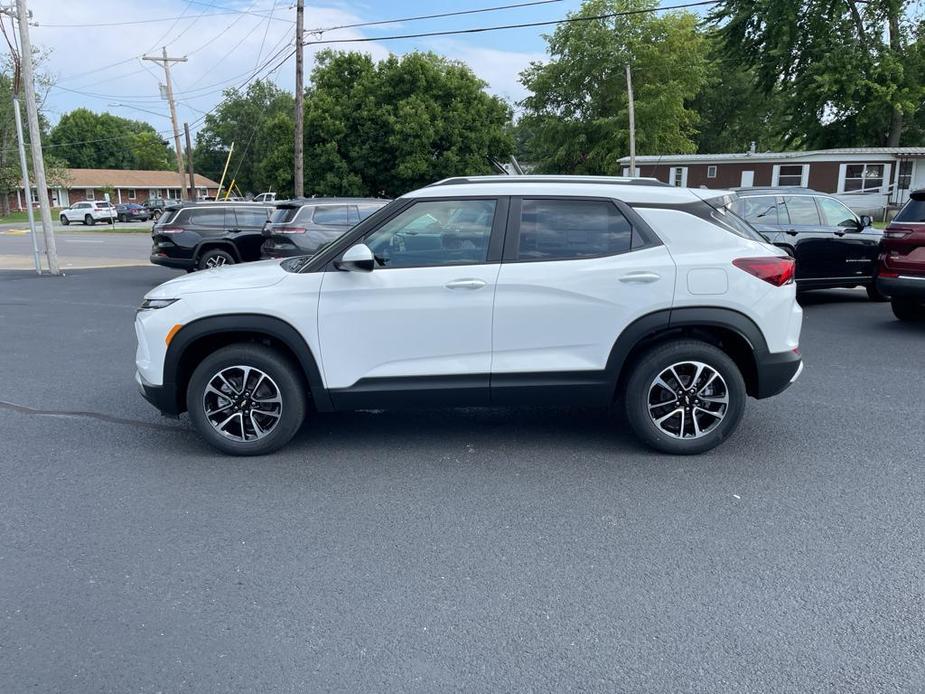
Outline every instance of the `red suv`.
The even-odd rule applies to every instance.
[[[910,199],[885,230],[882,244],[877,285],[880,292],[890,297],[894,314],[901,320],[925,320],[925,189],[912,192]]]

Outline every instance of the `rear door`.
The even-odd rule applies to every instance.
[[[843,262],[837,259],[833,241],[836,236],[823,226],[814,198],[810,195],[784,195],[783,200],[785,214],[783,218],[784,232],[792,240],[796,262],[796,280],[816,280],[840,276],[843,269]]]
[[[832,255],[833,267],[838,267],[839,277],[859,277],[872,278],[875,273],[882,234],[875,230],[862,228],[857,215],[841,202],[833,198],[818,196],[816,198],[823,224],[833,235],[833,251]]]
[[[535,403],[546,398],[562,403],[570,391],[585,401],[594,394],[609,398],[606,364],[618,335],[633,321],[649,313],[672,307],[676,269],[668,251],[629,207],[608,198],[544,197],[512,198],[503,260],[494,299],[492,351],[492,403],[519,404],[525,396]]]

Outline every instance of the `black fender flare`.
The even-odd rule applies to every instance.
[[[227,333],[251,333],[270,337],[282,343],[295,355],[307,381],[316,408],[322,411],[329,411],[333,409],[323,381],[317,360],[305,340],[296,328],[282,319],[266,315],[241,313],[243,314],[226,314],[201,318],[183,326],[173,337],[165,355],[163,374],[164,387],[174,391],[175,400],[179,403],[178,381],[180,366],[183,355],[190,346],[202,338]]]
[[[203,253],[216,248],[228,251],[235,259],[236,264],[242,262],[240,253],[235,245],[232,241],[225,239],[202,239],[196,245],[193,254],[193,262],[198,265],[199,259]]]

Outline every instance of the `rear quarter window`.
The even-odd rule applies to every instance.
[[[919,223],[925,223],[925,199],[920,200],[912,198],[907,203],[893,219],[894,222]]]

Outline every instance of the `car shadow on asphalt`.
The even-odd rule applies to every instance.
[[[860,303],[865,304],[872,303],[864,291],[853,290],[835,289],[833,290],[816,290],[798,293],[797,298],[800,305],[804,307],[808,306],[841,303]]]

